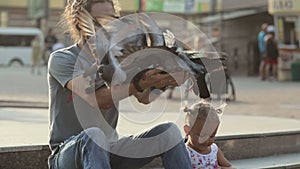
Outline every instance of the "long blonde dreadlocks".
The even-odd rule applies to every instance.
[[[91,68],[85,72],[84,76],[88,76],[87,75],[97,71],[100,67],[100,60],[96,53],[96,29],[95,25],[102,27],[101,23],[95,18],[90,14],[91,10],[93,4],[97,3],[101,3],[108,2],[112,4],[114,8],[115,16],[120,17],[120,12],[119,14],[120,9],[119,4],[117,0],[68,0],[68,3],[64,12],[61,19],[60,23],[64,29],[66,34],[67,32],[75,43],[81,40],[81,41],[87,44],[93,57],[95,58],[95,62]]]
[[[115,16],[120,16],[120,6],[118,0],[68,0],[68,2],[64,12],[61,17],[60,23],[61,27],[65,30],[65,33],[68,33],[71,37],[71,39],[75,42],[81,40],[84,36],[91,35],[92,32],[96,31],[91,29],[95,29],[94,26],[96,20],[90,15],[92,5],[99,2],[108,2],[112,3],[115,12]]]

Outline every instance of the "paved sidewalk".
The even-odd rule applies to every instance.
[[[261,81],[253,77],[234,77],[233,80],[236,87],[237,97],[237,101],[233,102],[229,102],[222,117],[221,125],[219,129],[218,136],[244,134],[263,133],[300,130],[300,82],[277,82]],[[46,145],[48,141],[48,112],[46,108],[48,103],[48,95],[45,71],[43,76],[31,75],[28,68],[24,69],[20,68],[13,71],[9,68],[0,68],[0,78],[3,79],[0,84],[0,125],[0,147],[6,147],[36,145]],[[181,126],[183,125],[183,113],[179,112],[182,102],[180,95],[180,90],[176,88],[173,100],[166,100],[167,92],[151,106],[137,106],[135,99],[130,99],[122,101],[120,106],[121,112],[119,123],[118,130],[121,135],[134,134],[161,122],[170,121],[174,122]],[[288,168],[288,165],[294,164],[299,165],[299,154],[290,154],[261,158],[232,161],[233,165],[240,169],[273,168]],[[194,97],[190,95],[189,99],[191,104]]]
[[[222,123],[218,135],[226,135],[251,133],[272,132],[290,130],[300,130],[300,99],[299,95],[300,91],[300,82],[279,82],[261,81],[253,77],[234,77],[233,80],[236,87],[237,97],[237,101],[233,102],[229,102],[222,117]],[[18,109],[14,108],[2,107],[10,102],[11,106],[17,103],[10,100],[17,101],[22,101],[24,105],[30,105],[34,108],[34,102],[38,102],[39,107],[47,107],[48,101],[48,95],[45,71],[41,76],[31,75],[29,68],[22,68],[11,70],[11,68],[0,68],[0,78],[3,79],[0,84],[0,124],[0,131],[1,135],[0,142],[0,146],[21,145],[46,144],[48,135],[48,116],[47,109],[40,109],[24,108]],[[179,89],[175,89],[174,99],[170,100],[166,100],[167,92],[151,106],[135,106],[135,109],[130,105],[136,105],[135,99],[130,99],[121,102],[121,116],[119,124],[119,130],[122,135],[134,133],[164,121],[171,121],[175,122],[182,127],[182,119],[183,114],[179,112],[182,102]],[[190,102],[194,100],[192,96],[189,96]],[[30,100],[30,104],[25,103]]]
[[[46,109],[30,109],[8,108],[0,108],[0,131],[1,135],[0,142],[0,147],[28,145],[44,145],[48,143],[48,115]],[[291,131],[300,130],[300,120],[289,119],[269,117],[236,115],[224,115],[222,118],[222,122],[217,135],[221,136],[242,134],[265,133],[287,131]],[[136,113],[122,113],[119,122],[118,130],[121,136],[139,133],[139,132],[161,122],[171,121],[175,122],[179,126],[183,126],[183,118],[182,116],[172,112],[162,113],[157,120],[147,123],[137,123],[127,118]],[[143,115],[144,119],[148,119],[153,118],[150,116]],[[184,134],[182,128],[181,129],[184,137]]]

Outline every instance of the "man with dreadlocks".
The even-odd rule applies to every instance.
[[[101,18],[117,18],[119,10],[117,2],[110,0],[68,0],[68,4],[62,17],[61,23],[65,25],[66,32],[70,34],[76,44],[52,53],[49,60],[48,77],[50,100],[50,148],[52,152],[48,161],[50,169],[135,169],[140,168],[157,157],[162,157],[163,164],[166,169],[191,169],[190,161],[179,131],[175,124],[171,123],[165,123],[157,126],[137,136],[124,137],[120,139],[115,131],[119,114],[118,111],[118,101],[133,95],[137,98],[139,102],[146,104],[152,102],[149,98],[149,91],[152,87],[159,89],[169,86],[177,86],[183,83],[176,80],[170,74],[162,73],[162,71],[157,69],[151,69],[141,72],[140,77],[127,84],[113,86],[107,85],[103,79],[99,78],[94,86],[95,92],[87,92],[91,81],[82,71],[76,72],[75,67],[77,61],[84,46],[88,46],[91,55],[95,55],[94,44],[89,44],[88,40],[95,35],[95,31],[103,25]],[[183,77],[184,73],[180,72],[176,75]],[[87,67],[93,67],[93,63],[89,63]],[[117,95],[112,95],[112,88]],[[96,64],[100,64],[96,57]]]

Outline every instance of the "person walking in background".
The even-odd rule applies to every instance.
[[[38,36],[37,36],[32,40],[31,44],[32,52],[31,60],[32,58],[31,73],[32,74],[34,74],[35,69],[37,69],[37,74],[40,75],[41,73],[40,62],[41,62],[43,50],[41,44],[40,40]]]
[[[186,145],[192,164],[193,169],[210,169],[227,168],[233,169],[231,164],[225,157],[223,153],[214,142],[215,140],[215,136],[217,132],[220,122],[218,114],[218,110],[214,109],[209,103],[204,101],[200,101],[200,102],[193,105],[190,109],[187,107],[184,108],[184,112],[186,113],[186,118],[185,116],[186,123],[184,126],[184,130],[186,134],[186,141],[187,139]]]
[[[259,71],[259,76],[261,80],[265,80],[264,67],[265,69],[265,56],[266,58],[265,49],[265,38],[267,31],[268,24],[266,23],[265,23],[261,25],[261,30],[258,35],[258,45],[259,51],[260,57],[259,55],[260,60]]]
[[[277,72],[278,58],[279,54],[277,42],[275,40],[275,29],[273,25],[269,25],[267,29],[266,43],[265,48],[266,48],[266,52],[265,65],[266,63],[265,69],[265,73],[266,79],[271,80],[270,75],[270,68],[272,68],[272,76],[276,81],[277,77]]]
[[[169,99],[173,99],[173,93],[175,89],[175,87],[171,87],[170,86],[169,91],[167,98]]]
[[[50,49],[51,50],[53,45],[56,43],[57,43],[58,40],[57,39],[53,32],[53,30],[54,29],[50,28],[49,29],[44,41],[45,41],[45,45],[46,49]]]
[[[53,29],[51,28],[49,28],[48,32],[44,40],[45,44],[44,55],[44,64],[47,65],[48,61],[50,55],[53,50],[52,50],[54,43],[55,45],[58,41],[56,37],[53,32]]]

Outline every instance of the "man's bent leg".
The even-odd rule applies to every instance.
[[[109,152],[107,152],[103,146],[107,145],[105,138],[106,138],[102,131],[98,128],[89,128],[82,132],[78,135],[70,138],[65,143],[60,146],[60,150],[55,156],[50,159],[51,169],[111,169],[110,164]]]
[[[163,164],[165,169],[190,169],[192,168],[191,163],[191,161],[188,155],[188,153],[185,145],[183,141],[179,143],[173,148],[162,155]]]
[[[186,149],[178,127],[172,123],[166,123],[157,126],[137,136],[133,136],[120,139],[117,143],[113,144],[111,148],[112,150],[111,163],[112,169],[137,169],[152,161],[155,158],[161,156],[166,169],[191,169],[191,163]]]

